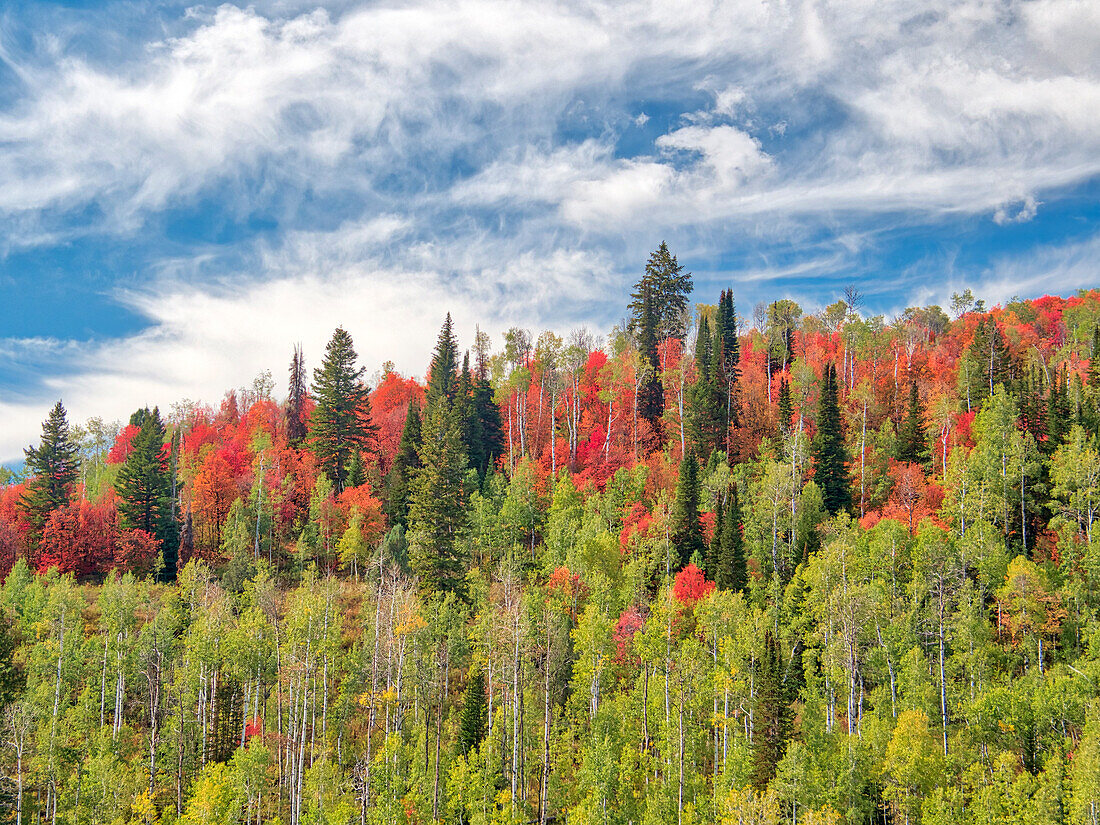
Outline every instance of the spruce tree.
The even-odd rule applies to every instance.
[[[737,333],[737,322],[732,290],[723,290],[720,295],[714,337],[714,360],[718,378],[717,383],[721,388],[725,415],[724,426],[725,436],[728,440],[729,429],[737,424],[737,388],[740,376],[740,348]]]
[[[472,398],[472,413],[476,422],[471,429],[477,434],[470,448],[470,466],[477,470],[483,480],[490,468],[494,467],[497,459],[502,455],[505,441],[500,410],[493,397],[493,389],[480,366],[473,379]]]
[[[817,431],[813,443],[813,455],[815,470],[815,480],[821,489],[824,505],[831,515],[849,507],[851,499],[847,449],[844,440],[839,402],[839,392],[835,366],[828,363],[824,372],[818,412]]]
[[[467,459],[459,427],[450,405],[437,402],[429,405],[423,424],[423,438],[419,453],[420,466],[412,480],[408,514],[410,555],[413,569],[419,577],[421,589],[426,592],[449,591],[464,596],[465,559],[457,539],[465,521],[465,502],[464,479],[467,468]]]
[[[175,581],[178,562],[178,532],[175,515],[175,503],[172,497],[172,481],[165,444],[166,429],[160,417],[159,409],[141,409],[130,420],[141,420],[140,429],[131,442],[131,450],[119,471],[114,487],[119,499],[117,504],[123,528],[144,530],[160,541],[164,565],[161,575],[163,581]]]
[[[654,447],[661,442],[661,421],[664,411],[664,391],[660,376],[660,366],[658,354],[658,323],[652,287],[644,281],[640,284],[641,298],[641,305],[636,328],[639,351],[648,366],[645,378],[638,390],[637,404],[639,417],[649,423],[653,439],[649,446]]]
[[[715,355],[714,340],[711,335],[709,323],[705,315],[700,322],[696,342],[695,358],[696,380],[690,389],[688,411],[690,432],[695,448],[700,455],[709,456],[723,446],[725,417],[724,400]]]
[[[781,381],[778,396],[779,428],[781,433],[786,434],[790,432],[791,426],[791,420],[793,413],[793,402],[788,381],[784,377]]]
[[[420,466],[419,451],[422,443],[420,408],[418,403],[414,398],[410,403],[395,459],[386,479],[384,511],[390,525],[407,525],[410,486],[416,471]]]
[[[759,660],[756,678],[757,691],[756,695],[752,744],[752,767],[751,782],[756,789],[764,791],[776,774],[776,767],[784,756],[792,725],[792,714],[786,676],[779,645],[769,629],[765,634],[763,654]]]
[[[454,336],[451,316],[448,312],[438,337],[436,347],[429,367],[427,393],[427,402],[429,407],[442,398],[449,402],[453,401],[458,385],[457,344]]]
[[[910,385],[907,412],[898,436],[897,461],[904,462],[922,464],[928,460],[928,452],[927,439],[924,428],[923,411],[916,382],[911,380]]]
[[[333,482],[338,493],[346,487],[348,461],[354,451],[372,451],[377,428],[371,421],[369,390],[361,379],[366,368],[354,366],[357,358],[350,335],[343,328],[337,328],[328,344],[322,366],[314,370],[313,394],[316,400],[316,406],[311,417],[309,432],[310,447],[318,459],[321,468]]]
[[[699,516],[700,485],[698,460],[690,450],[681,462],[674,503],[671,515],[670,540],[678,552],[680,568],[686,566],[697,552],[700,559],[704,559],[707,551]]]
[[[1097,321],[1093,331],[1092,346],[1088,371],[1088,385],[1095,389],[1100,389],[1100,321]]]
[[[304,360],[300,345],[296,345],[294,349],[290,369],[289,388],[286,409],[286,423],[287,441],[290,446],[298,446],[307,435],[305,416],[306,386]]]
[[[647,310],[645,305],[647,301],[652,302],[651,310],[654,314],[655,328],[658,342],[670,338],[682,339],[684,335],[683,317],[687,306],[687,297],[693,290],[692,274],[683,272],[684,267],[678,263],[675,256],[670,253],[666,243],[662,241],[658,248],[650,255],[645,266],[645,273],[632,292],[629,307],[632,318],[627,328],[636,333]]]
[[[31,526],[31,539],[36,542],[51,513],[69,503],[73,486],[78,478],[79,462],[78,449],[73,439],[62,402],[58,401],[50,412],[42,427],[42,436],[38,447],[29,447],[24,450],[29,480],[20,503]]]
[[[464,694],[464,699],[457,737],[458,752],[464,756],[482,743],[488,728],[488,708],[486,700],[486,689],[484,673],[480,667],[474,666],[472,670]]]
[[[716,524],[714,542],[716,546],[714,554],[715,561],[713,570],[708,570],[719,590],[743,591],[747,581],[742,532],[742,514],[736,485],[731,485],[728,491],[727,502],[723,510],[720,524]]]

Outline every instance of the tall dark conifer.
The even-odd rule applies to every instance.
[[[815,470],[815,480],[822,491],[823,503],[830,514],[835,514],[850,505],[851,499],[847,449],[844,440],[839,402],[839,392],[835,366],[829,363],[825,368],[820,396],[816,434],[813,444],[813,455]]]
[[[317,403],[310,420],[309,436],[310,446],[338,493],[346,487],[348,461],[355,451],[373,451],[377,428],[371,420],[369,390],[361,379],[366,368],[356,366],[357,355],[350,335],[342,328],[337,328],[327,347],[322,366],[314,370],[313,395]]]
[[[719,370],[716,358],[718,348],[711,334],[709,320],[704,316],[700,322],[696,340],[695,357],[696,379],[690,390],[688,411],[691,436],[696,449],[701,456],[709,456],[715,451],[723,448],[726,413]]]
[[[391,526],[399,524],[407,527],[408,503],[411,482],[420,466],[419,452],[422,441],[420,408],[418,403],[414,398],[410,403],[395,459],[386,479],[384,510]]]
[[[422,438],[418,454],[420,465],[411,480],[408,517],[410,559],[424,592],[451,591],[463,596],[466,562],[457,540],[465,521],[466,492],[464,484],[468,461],[466,446],[463,442],[463,428],[455,398],[458,388],[455,339],[453,335],[451,318],[448,312],[434,351],[429,374],[426,410],[422,425]]]
[[[289,371],[289,388],[286,409],[286,427],[288,444],[295,446],[299,445],[306,436],[307,432],[305,417],[306,385],[304,359],[300,345],[295,345]]]
[[[465,755],[480,745],[488,730],[488,708],[486,698],[486,687],[484,673],[480,667],[474,666],[465,689],[463,707],[457,737],[458,753]]]
[[[678,552],[680,568],[686,566],[697,552],[700,559],[704,559],[707,551],[699,515],[700,482],[699,477],[699,464],[694,454],[690,451],[681,462],[674,503],[671,515],[671,525],[670,540]]]
[[[714,537],[712,544],[713,567],[708,569],[708,573],[713,579],[719,589],[739,591],[746,586],[746,572],[742,533],[742,514],[736,485],[731,485],[727,494],[725,506],[720,505],[721,519],[716,523]]]
[[[639,349],[648,366],[647,374],[638,392],[638,416],[648,422],[653,439],[652,448],[661,442],[661,420],[664,410],[664,392],[660,374],[660,364],[658,354],[658,323],[652,287],[644,281],[640,284],[641,304],[636,327]]]
[[[687,297],[693,290],[692,274],[683,272],[684,267],[678,263],[675,256],[670,253],[666,243],[662,241],[658,248],[650,255],[645,266],[645,273],[632,293],[629,308],[632,318],[628,328],[635,333],[646,310],[645,305],[647,300],[651,301],[655,319],[655,330],[659,342],[671,338],[683,339],[684,335],[684,316],[687,305]]]
[[[37,541],[51,513],[69,503],[73,487],[78,477],[79,459],[77,447],[73,440],[64,407],[60,399],[51,410],[42,427],[42,436],[38,447],[29,447],[24,450],[29,480],[20,503],[30,523],[32,540]]]
[[[898,436],[897,457],[898,461],[918,464],[926,462],[928,458],[928,452],[927,439],[924,427],[923,410],[920,400],[919,391],[915,381],[911,381],[906,415]]]
[[[162,581],[175,581],[178,563],[179,532],[175,514],[168,450],[165,443],[166,429],[157,409],[140,409],[130,420],[140,422],[140,429],[131,442],[131,450],[119,471],[114,487],[118,497],[118,509],[124,528],[145,530],[160,541],[163,561]]]
[[[791,420],[793,413],[793,402],[788,381],[784,377],[781,381],[778,396],[779,428],[781,433],[785,435],[789,433],[791,428]]]
[[[793,717],[785,669],[778,642],[770,630],[765,633],[763,654],[759,660],[756,676],[757,689],[753,724],[752,752],[753,762],[751,780],[754,787],[763,792],[775,776],[777,766],[784,756],[791,731]]]

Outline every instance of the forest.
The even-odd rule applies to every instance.
[[[483,332],[462,343],[445,317],[422,382],[385,364],[370,378],[347,329],[336,328],[323,354],[293,348],[285,384],[267,371],[214,404],[184,401],[134,411],[128,421],[72,421],[58,400],[20,468],[0,470],[0,819],[16,825],[107,823],[338,825],[357,823],[829,824],[1100,823],[1100,343],[1100,289],[988,307],[966,289],[947,307],[911,307],[893,319],[869,314],[856,287],[814,314],[785,297],[739,314],[732,289],[698,297],[691,276],[662,242],[625,300],[627,321],[605,333],[508,330],[496,344]]]

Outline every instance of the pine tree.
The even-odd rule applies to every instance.
[[[1092,348],[1090,356],[1088,372],[1088,385],[1093,388],[1100,389],[1100,320],[1094,326],[1092,342]]]
[[[684,335],[684,314],[687,307],[687,297],[693,290],[692,274],[683,272],[684,268],[669,251],[666,243],[662,241],[658,248],[650,255],[645,267],[645,273],[632,293],[629,308],[632,318],[627,328],[632,332],[637,332],[647,311],[645,304],[647,300],[652,302],[651,310],[654,314],[656,335],[659,342],[671,338],[683,339]]]
[[[25,448],[26,468],[30,479],[20,503],[30,523],[32,540],[37,541],[51,513],[69,503],[73,486],[77,481],[79,466],[78,450],[71,433],[62,401],[58,401],[44,422],[39,446]]]
[[[453,401],[458,387],[457,345],[453,332],[452,316],[448,312],[439,334],[429,369],[427,392],[427,403],[429,408],[441,399],[445,399],[448,404]]]
[[[313,394],[317,403],[310,420],[309,439],[311,449],[317,457],[322,469],[333,482],[338,493],[345,488],[348,462],[354,451],[372,451],[377,428],[371,421],[369,391],[362,379],[365,367],[355,368],[356,355],[350,335],[341,328],[337,328],[327,347],[322,366],[314,370]]]
[[[286,410],[286,421],[287,441],[290,446],[298,446],[306,436],[307,432],[305,418],[306,386],[304,360],[300,345],[296,345],[294,349],[290,369],[289,389]]]
[[[775,775],[777,766],[784,756],[791,731],[792,715],[785,671],[778,642],[770,630],[765,633],[764,651],[759,661],[756,677],[757,692],[755,706],[752,745],[753,766],[751,780],[754,787],[763,792]]]
[[[157,408],[139,410],[130,420],[141,420],[140,429],[131,442],[131,450],[119,471],[115,484],[115,491],[119,497],[118,508],[123,528],[144,530],[160,541],[164,564],[161,575],[163,581],[175,581],[178,562],[178,532],[172,495],[172,483],[165,443],[166,431]]]
[[[422,443],[420,410],[418,402],[414,399],[410,402],[405,423],[394,461],[386,480],[384,511],[390,525],[408,525],[408,504],[411,482],[420,466],[419,451]]]
[[[790,432],[791,426],[791,420],[793,413],[793,402],[788,381],[784,377],[781,381],[778,396],[779,426],[780,434],[786,434]]]
[[[700,494],[699,465],[694,453],[689,452],[681,462],[674,503],[671,515],[670,541],[679,553],[679,568],[684,567],[692,560],[692,556],[697,553],[700,559],[704,559],[707,551],[699,515],[699,500]]]
[[[713,567],[708,566],[708,572],[720,590],[728,590],[739,591],[744,589],[746,582],[746,572],[742,532],[742,514],[736,485],[730,485],[725,506],[719,500],[719,509],[720,517],[716,523],[712,547]]]
[[[467,460],[459,427],[452,410],[446,403],[429,404],[423,425],[423,439],[419,453],[420,466],[412,481],[408,516],[410,553],[413,569],[419,575],[421,588],[426,592],[449,591],[464,595],[465,560],[457,539],[466,519],[464,482]]]
[[[829,363],[825,368],[820,398],[816,434],[813,444],[813,455],[815,470],[815,480],[821,489],[824,505],[831,515],[849,507],[851,501],[850,484],[847,466],[848,460],[846,445],[844,441],[839,403],[839,392],[835,366]]]
[[[700,455],[709,456],[723,446],[724,436],[725,413],[723,397],[715,354],[715,349],[708,320],[705,315],[700,322],[696,340],[695,363],[697,378],[690,391],[688,411],[692,441]]]
[[[483,480],[490,468],[494,467],[497,459],[502,455],[505,441],[500,410],[493,397],[493,388],[480,367],[473,378],[472,397],[472,412],[476,422],[472,428],[477,434],[470,447],[470,466],[477,470]]]
[[[928,460],[928,452],[927,439],[924,428],[923,411],[916,382],[911,380],[910,385],[907,413],[898,436],[897,461],[904,462],[922,464]]]
[[[472,670],[465,690],[463,706],[457,737],[458,752],[464,756],[482,743],[488,728],[488,709],[486,699],[486,689],[484,673],[480,667],[474,666]]]
[[[652,286],[643,280],[640,286],[641,306],[636,329],[639,351],[648,366],[645,378],[638,390],[637,404],[639,417],[648,422],[653,438],[651,446],[655,446],[661,442],[661,421],[664,411],[664,394],[663,385],[660,379],[660,366],[658,354],[658,322],[653,295]]]
[[[724,406],[725,415],[723,428],[727,438],[731,427],[737,424],[737,389],[740,376],[740,348],[737,333],[737,321],[732,290],[723,290],[720,295],[714,337],[714,359],[718,378],[717,383],[722,389],[722,399]]]
[[[345,466],[345,487],[350,488],[357,487],[364,483],[366,479],[365,470],[361,455],[358,450],[353,450]]]

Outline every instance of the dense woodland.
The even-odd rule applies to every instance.
[[[739,316],[732,292],[695,296],[691,277],[662,243],[629,298],[627,323],[604,337],[510,329],[496,348],[486,334],[461,343],[445,319],[423,383],[386,366],[370,380],[347,331],[337,328],[323,354],[293,350],[285,395],[268,372],[213,406],[188,401],[134,412],[128,422],[71,422],[59,401],[20,470],[0,477],[0,809],[5,822],[24,823],[601,823],[1100,823],[1100,290],[986,307],[966,290],[948,307],[911,308],[893,320],[867,315],[856,289],[815,315],[781,299]]]

